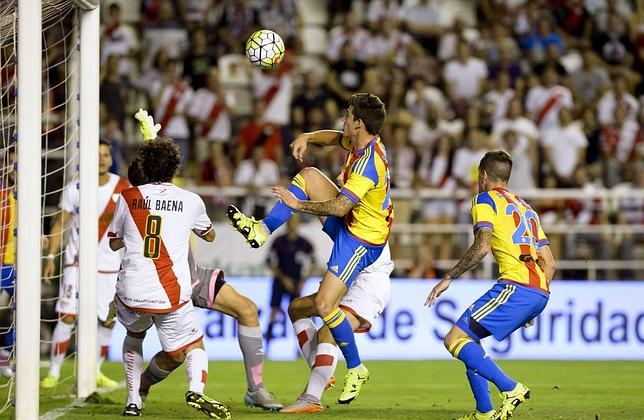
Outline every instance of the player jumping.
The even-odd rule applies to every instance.
[[[224,270],[207,268],[197,265],[191,253],[189,253],[188,261],[190,269],[192,292],[191,300],[195,307],[217,311],[235,318],[238,323],[238,341],[243,356],[247,382],[247,391],[244,397],[244,401],[247,406],[253,406],[273,411],[280,410],[283,406],[265,389],[263,377],[264,350],[262,332],[259,322],[257,306],[252,300],[241,294],[231,285],[224,280]],[[155,138],[161,126],[154,124],[153,118],[141,109],[135,116],[139,121],[144,139],[149,140]],[[141,170],[139,158],[134,158],[128,169],[128,177],[131,184],[137,186],[148,183]],[[143,375],[140,392],[143,402],[147,397],[151,386],[160,380],[153,372],[149,365]]]
[[[380,142],[379,134],[384,124],[386,114],[384,104],[377,96],[367,93],[359,93],[349,97],[349,106],[342,131],[324,130],[302,134],[291,143],[293,157],[301,161],[309,142],[325,146],[338,145],[350,152],[339,179],[343,185],[341,190],[320,171],[311,167],[304,168],[295,176],[289,188],[273,187],[272,191],[279,200],[264,219],[259,221],[245,215],[232,205],[227,211],[232,224],[246,239],[251,246],[257,248],[265,243],[269,235],[288,220],[293,213],[298,211],[318,215],[323,224],[323,230],[333,239],[334,244],[325,275],[313,300],[313,307],[301,316],[319,316],[329,328],[334,340],[340,347],[347,363],[348,370],[338,402],[346,405],[358,396],[362,386],[369,378],[369,372],[360,359],[351,323],[346,314],[338,305],[341,298],[351,286],[362,269],[372,264],[380,256],[387,241],[394,215],[389,193],[389,176],[384,145]]]
[[[127,401],[122,416],[140,416],[142,406],[141,381],[159,382],[185,361],[189,389],[185,395],[187,404],[213,418],[230,418],[231,414],[227,407],[203,394],[208,371],[208,358],[203,345],[203,334],[196,320],[191,300],[192,290],[188,260],[190,231],[194,232],[202,239],[212,242],[216,236],[206,212],[203,200],[197,195],[175,186],[171,181],[178,170],[180,162],[178,147],[169,139],[158,139],[146,143],[138,152],[141,173],[146,177],[147,184],[126,189],[121,194],[108,234],[112,251],[125,247],[124,256],[116,287],[117,317],[128,331],[122,347],[127,387]],[[153,357],[146,371],[149,375],[141,375],[143,338],[152,324],[156,326],[162,350]]]
[[[65,246],[63,276],[59,288],[59,296],[55,307],[59,317],[53,332],[50,358],[51,362],[48,374],[41,382],[42,388],[51,388],[57,385],[61,369],[72,335],[78,310],[78,300],[77,296],[79,279],[78,265],[79,245],[79,216],[78,212],[80,197],[77,181],[71,181],[63,190],[59,206],[61,210],[52,225],[50,233],[47,259],[43,273],[44,280],[49,282],[56,270],[56,262],[55,257],[60,251],[62,235],[65,225],[71,224],[70,234]],[[119,193],[130,186],[126,180],[108,171],[112,163],[110,144],[101,140],[99,144],[99,165],[98,208],[101,213],[98,219],[99,224],[96,286],[98,329],[97,333],[99,350],[96,382],[98,387],[117,387],[117,383],[100,372],[101,364],[107,356],[114,321],[108,317],[110,303],[113,299],[118,272],[122,257],[121,253],[111,252],[106,232],[111,222],[116,206],[116,201]]]
[[[554,274],[555,264],[547,239],[541,227],[538,215],[525,201],[506,190],[513,163],[510,157],[505,151],[492,151],[485,154],[479,164],[478,173],[479,194],[473,199],[472,212],[475,238],[473,244],[461,259],[429,293],[424,305],[431,306],[440,295],[447,290],[452,280],[476,266],[491,249],[499,265],[500,274],[497,283],[463,313],[444,339],[444,344],[451,354],[465,364],[467,377],[476,401],[476,411],[458,420],[505,420],[511,417],[516,407],[530,397],[530,390],[524,385],[507,376],[486,353],[480,344],[480,340],[491,335],[500,341],[522,326],[529,326],[533,319],[541,313],[548,303],[550,283]],[[494,410],[489,393],[488,381],[493,383],[501,392],[501,405],[498,413]]]

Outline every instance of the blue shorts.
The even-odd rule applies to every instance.
[[[328,234],[333,241],[334,245],[327,265],[327,269],[345,283],[346,287],[349,288],[359,272],[376,261],[384,248],[384,245],[376,246],[367,244],[357,239],[349,232],[344,223],[344,219],[336,216],[328,216],[323,226],[323,231]]]
[[[498,282],[486,293],[472,304],[459,318],[456,325],[476,341],[491,335],[500,341],[504,339],[516,330],[540,314],[546,306],[549,298],[546,293],[536,289],[510,282]]]
[[[5,292],[9,294],[9,296],[14,296],[14,290],[16,275],[15,265],[1,265],[1,271],[0,292]]]

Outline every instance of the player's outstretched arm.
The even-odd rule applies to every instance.
[[[458,277],[478,264],[491,249],[492,230],[485,228],[480,228],[475,235],[474,242],[465,254],[459,261],[430,292],[425,301],[425,306],[431,306],[442,293],[447,290],[452,280]]]
[[[545,246],[540,247],[538,252],[539,256],[538,260],[538,264],[543,271],[549,284],[552,279],[555,271],[555,262],[554,257],[549,246],[545,244]]]
[[[314,132],[304,133],[295,138],[295,139],[290,145],[293,158],[299,161],[302,161],[305,152],[309,143],[325,146],[330,146],[339,144],[339,139],[341,139],[342,133],[341,131],[333,130],[319,130]]]

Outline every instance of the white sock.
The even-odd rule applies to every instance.
[[[317,354],[314,366],[312,368],[308,384],[307,383],[306,393],[314,396],[321,400],[322,395],[327,384],[336,369],[337,363],[337,348],[335,345],[327,343],[320,343],[317,347],[316,352]]]
[[[106,358],[108,353],[112,329],[99,324],[97,331],[98,356],[97,363],[97,372],[99,372],[102,364]]]
[[[296,335],[301,352],[308,365],[312,368],[315,362],[317,343],[317,329],[311,318],[298,319],[292,324]]]
[[[189,390],[198,393],[203,393],[208,373],[208,359],[207,354],[204,349],[195,348],[187,354],[185,361],[186,374],[188,379],[189,386]]]
[[[134,402],[140,408],[142,404],[139,393],[141,373],[143,364],[142,347],[143,339],[129,336],[126,335],[123,345],[123,351],[122,349],[125,372],[125,376],[128,394],[126,406]]]
[[[68,324],[59,319],[54,329],[52,337],[51,358],[51,363],[49,371],[49,375],[58,378],[60,375],[60,370],[70,343],[72,332],[74,328],[74,324]]]

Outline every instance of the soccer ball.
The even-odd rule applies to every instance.
[[[255,32],[249,38],[246,44],[246,54],[250,62],[263,69],[272,69],[280,63],[284,57],[285,49],[284,42],[278,34],[270,30],[263,29]]]

